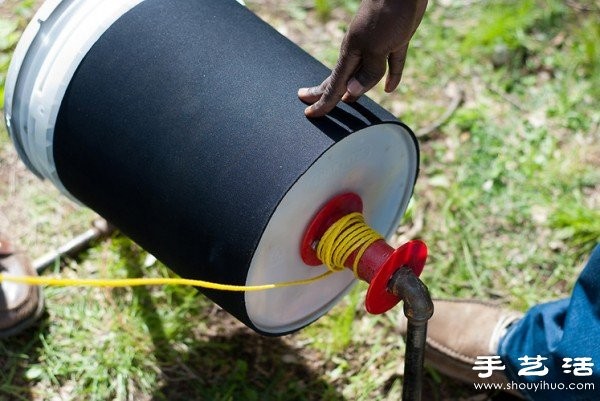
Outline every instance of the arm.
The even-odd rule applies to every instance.
[[[340,99],[345,102],[354,102],[384,77],[387,64],[389,68],[385,84],[385,92],[392,92],[400,82],[409,43],[423,16],[427,5],[427,0],[362,0],[358,11],[351,23],[342,43],[339,59],[331,74],[318,86],[300,89],[297,94],[301,100],[312,105],[306,108],[305,113],[308,117],[320,117],[332,110]]]

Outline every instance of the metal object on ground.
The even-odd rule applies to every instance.
[[[404,375],[403,390],[402,401],[421,401],[423,382],[423,370],[427,331],[427,323],[434,311],[434,306],[427,288],[411,269],[406,267],[400,267],[392,276],[387,286],[389,292],[403,299],[404,303],[404,313],[408,321],[407,330]]]
[[[39,274],[45,269],[53,265],[56,261],[65,256],[74,257],[89,247],[93,242],[109,236],[115,229],[110,223],[103,219],[97,219],[92,222],[92,227],[83,233],[78,235],[66,243],[55,250],[49,252],[33,261],[33,266]]]

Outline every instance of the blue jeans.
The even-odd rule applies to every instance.
[[[510,327],[500,344],[498,352],[503,360],[508,378],[519,385],[518,389],[531,400],[558,401],[593,401],[600,400],[600,244],[594,250],[590,259],[575,285],[571,298],[535,306],[526,313],[523,319]],[[521,370],[528,367],[532,368],[528,373]],[[581,388],[587,385],[588,389]],[[564,390],[558,389],[564,386]]]

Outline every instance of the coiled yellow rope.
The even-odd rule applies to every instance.
[[[357,270],[360,259],[368,247],[382,237],[365,223],[364,216],[360,213],[356,212],[347,215],[343,217],[329,227],[329,228],[323,235],[317,246],[317,257],[333,272],[344,270],[346,261],[354,251],[358,251],[353,263],[353,270],[354,274],[358,279],[358,274]]]
[[[312,278],[260,285],[233,285],[216,283],[207,281],[182,278],[136,278],[114,279],[78,278],[59,278],[43,276],[16,276],[0,274],[0,283],[8,282],[38,286],[58,286],[101,287],[125,287],[159,285],[178,285],[193,286],[210,289],[226,291],[259,291],[313,283],[344,269],[344,264],[349,256],[358,249],[353,266],[354,273],[357,277],[357,269],[359,261],[367,247],[382,237],[365,224],[363,215],[359,213],[352,213],[335,222],[325,233],[319,242],[317,248],[317,256],[328,267],[328,271]]]

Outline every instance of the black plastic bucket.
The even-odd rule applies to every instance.
[[[393,233],[408,204],[419,167],[418,145],[411,131],[367,97],[352,106],[341,105],[323,119],[306,119],[296,89],[323,81],[329,70],[234,0],[64,1],[47,2],[33,19],[16,50],[6,84],[6,116],[9,132],[24,162],[40,177],[49,179],[66,194],[93,209],[183,277],[233,284],[262,284],[313,277],[322,273],[325,268],[304,266],[299,254],[300,239],[308,223],[323,204],[339,193],[354,191],[364,199],[366,221],[383,235]],[[269,335],[281,335],[307,325],[329,310],[355,282],[349,270],[309,285],[242,293],[201,290],[210,298],[257,332]]]

